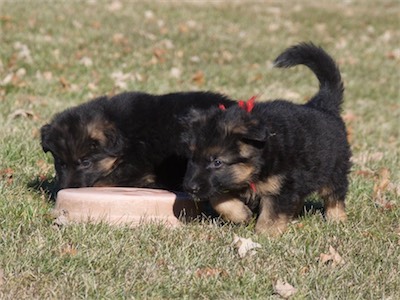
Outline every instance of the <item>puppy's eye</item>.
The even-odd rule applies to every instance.
[[[91,161],[86,159],[87,160],[84,160],[80,161],[80,166],[83,168],[89,168],[91,165],[92,164]]]
[[[216,159],[214,160],[213,160],[212,164],[211,164],[213,168],[216,168],[214,169],[220,168],[223,164],[223,163],[220,159]]]

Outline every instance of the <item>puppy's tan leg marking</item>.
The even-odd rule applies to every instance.
[[[344,201],[334,200],[335,201],[329,200],[325,200],[324,202],[325,212],[325,216],[328,221],[339,222],[343,222],[347,221],[347,215],[345,211],[345,205]]]
[[[347,215],[345,211],[345,204],[344,200],[338,199],[334,194],[330,188],[325,188],[321,189],[320,194],[323,198],[324,200],[325,216],[327,221],[338,222],[343,222],[347,221]]]
[[[238,224],[243,223],[248,223],[252,217],[252,213],[250,209],[241,201],[237,198],[236,198],[231,195],[224,195],[216,199],[210,201],[212,206],[218,214],[220,214],[224,219]]]
[[[273,207],[273,199],[270,197],[265,197],[261,200],[260,207],[260,213],[256,223],[256,228],[255,226],[256,233],[274,237],[278,236],[284,233],[287,228],[290,217],[284,214],[275,214]]]

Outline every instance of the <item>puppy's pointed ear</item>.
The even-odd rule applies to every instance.
[[[50,151],[51,146],[50,143],[50,135],[52,130],[52,126],[49,124],[45,124],[47,125],[42,126],[40,130],[41,134],[41,143],[43,151],[46,152]]]

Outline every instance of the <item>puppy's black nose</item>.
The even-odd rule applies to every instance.
[[[184,185],[185,190],[188,192],[193,194],[197,194],[200,190],[200,188],[199,184],[198,184],[194,182],[189,182]]]

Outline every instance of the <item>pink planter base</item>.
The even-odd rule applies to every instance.
[[[163,190],[136,188],[112,187],[94,187],[90,188],[82,188],[66,189],[58,191],[54,212],[55,216],[62,217],[67,223],[84,222],[92,222],[96,223],[101,222],[118,225],[124,224],[136,226],[142,223],[154,222],[174,226],[182,224],[182,220],[189,220],[201,216],[202,212],[202,203],[195,202],[184,194],[177,194]]]

